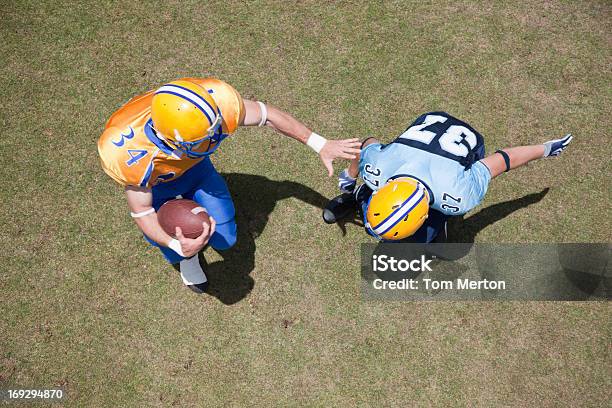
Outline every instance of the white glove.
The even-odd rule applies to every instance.
[[[543,157],[559,156],[563,150],[567,148],[573,137],[570,133],[564,137],[560,139],[552,140],[544,143],[545,151]]]
[[[348,169],[344,169],[340,174],[338,178],[338,185],[341,192],[346,193],[351,193],[354,191],[356,184],[356,178],[351,177],[348,172]]]

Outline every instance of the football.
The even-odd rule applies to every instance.
[[[210,225],[210,219],[208,214],[204,208],[194,201],[186,199],[174,199],[163,204],[157,213],[159,223],[166,233],[175,238],[175,231],[176,227],[180,227],[185,237],[190,238],[196,238],[202,234],[204,222]]]

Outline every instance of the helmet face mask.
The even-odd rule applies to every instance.
[[[423,224],[427,218],[429,209],[429,194],[425,186],[416,179],[409,177],[402,177],[391,181],[373,193],[368,202],[364,220],[368,231],[378,239],[391,241],[404,239],[414,234]]]
[[[171,144],[178,150],[190,157],[198,158],[207,156],[213,153],[220,144],[221,140],[223,139],[221,131],[222,127],[222,118],[220,114],[218,114],[212,126],[207,131],[207,135],[201,139],[190,142],[187,141],[171,140]],[[201,151],[199,150],[208,140],[208,144],[205,149]]]
[[[194,83],[184,80],[178,80],[162,86],[154,93],[151,109],[152,128],[160,139],[175,149],[192,158],[199,158],[207,156],[213,153],[227,135],[223,135],[223,118],[214,100],[205,89]]]
[[[198,158],[205,157],[215,152],[218,147],[225,136],[222,132],[222,118],[220,114],[215,122],[214,127],[209,128],[207,136],[191,142],[185,141],[174,140],[165,136],[151,124],[149,125],[159,139],[160,139],[172,148],[179,151],[192,158]],[[209,141],[205,149],[200,149],[207,141]]]

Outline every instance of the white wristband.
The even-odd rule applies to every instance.
[[[259,124],[257,125],[260,127],[266,124],[267,120],[267,109],[264,103],[259,101],[256,102],[259,104],[261,113],[261,119]]]
[[[176,239],[173,239],[169,242],[168,247],[173,250],[179,255],[183,257],[185,257],[184,256],[180,242]]]
[[[148,215],[155,213],[155,209],[153,207],[138,213],[130,212],[131,217],[136,218],[141,218]]]
[[[325,138],[313,132],[312,132],[308,139],[306,144],[313,149],[316,153],[320,153],[320,152],[324,146],[327,141]]]

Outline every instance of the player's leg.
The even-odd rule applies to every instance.
[[[208,281],[204,271],[205,267],[205,259],[199,255],[192,256],[191,258],[184,258],[171,249],[160,245],[145,236],[145,239],[152,245],[159,248],[165,259],[176,269],[180,272],[183,283],[196,293],[201,293],[205,292],[208,286]],[[201,173],[211,167],[208,159],[205,159],[193,167],[184,174],[178,180],[158,184],[152,189],[153,195],[153,207],[157,210],[167,201],[180,197],[186,198],[187,192],[196,188],[201,178]]]
[[[189,258],[183,257],[170,248],[162,246],[158,244],[145,235],[144,238],[153,246],[157,247],[161,252],[164,257],[180,274],[183,283],[193,291],[200,294],[205,292],[208,286],[208,280],[204,271],[205,267],[205,259],[198,254]],[[153,207],[157,210],[166,202],[179,196],[180,190],[170,192],[171,189],[167,188],[168,194],[164,195],[156,194],[154,189],[154,194]]]
[[[158,244],[145,235],[143,235],[146,241],[153,246],[158,248],[168,263],[174,264],[178,263],[186,258],[179,255],[173,250],[167,247],[162,246]]]
[[[353,213],[358,206],[353,193],[342,193],[328,202],[323,211],[323,219],[328,224],[333,224]]]
[[[181,196],[185,190],[181,188],[182,186],[177,183],[168,182],[161,188],[154,187],[152,190],[153,196],[153,206],[156,211],[166,202]],[[167,247],[160,245],[145,235],[144,236],[145,240],[153,246],[159,249],[166,260],[167,261],[172,264],[176,264],[185,259],[173,250]]]
[[[323,218],[326,223],[332,224],[352,214],[357,210],[361,210],[364,203],[367,205],[367,201],[372,194],[372,190],[364,184],[362,184],[356,188],[354,192],[350,193],[344,193],[329,201],[323,212]],[[365,210],[363,208],[362,214]]]
[[[430,208],[427,220],[424,223],[413,235],[408,238],[406,242],[422,243],[443,242],[447,239],[447,221],[451,216],[445,215],[438,211]]]
[[[362,184],[355,190],[354,194],[360,216],[363,221],[364,227],[366,231],[369,235],[373,236],[378,239],[372,232],[370,229],[365,227],[367,224],[366,216],[368,204],[373,192],[374,191],[367,186],[368,185]]]
[[[145,235],[144,236],[145,240],[159,249],[164,257],[180,274],[183,283],[193,291],[200,294],[205,292],[208,286],[208,280],[204,271],[206,263],[204,258],[199,255],[195,255],[190,258],[183,257],[170,248],[162,246],[155,242]],[[176,198],[176,196],[171,196],[162,198],[158,197],[157,203],[154,198],[154,208],[158,209],[167,201]]]
[[[201,180],[201,181],[195,189],[187,193],[184,197],[195,200],[206,209],[209,215],[215,219],[216,223],[215,233],[210,237],[209,245],[217,250],[225,250],[231,248],[236,243],[237,235],[237,227],[235,219],[235,208],[229,190],[225,181],[210,162]]]

